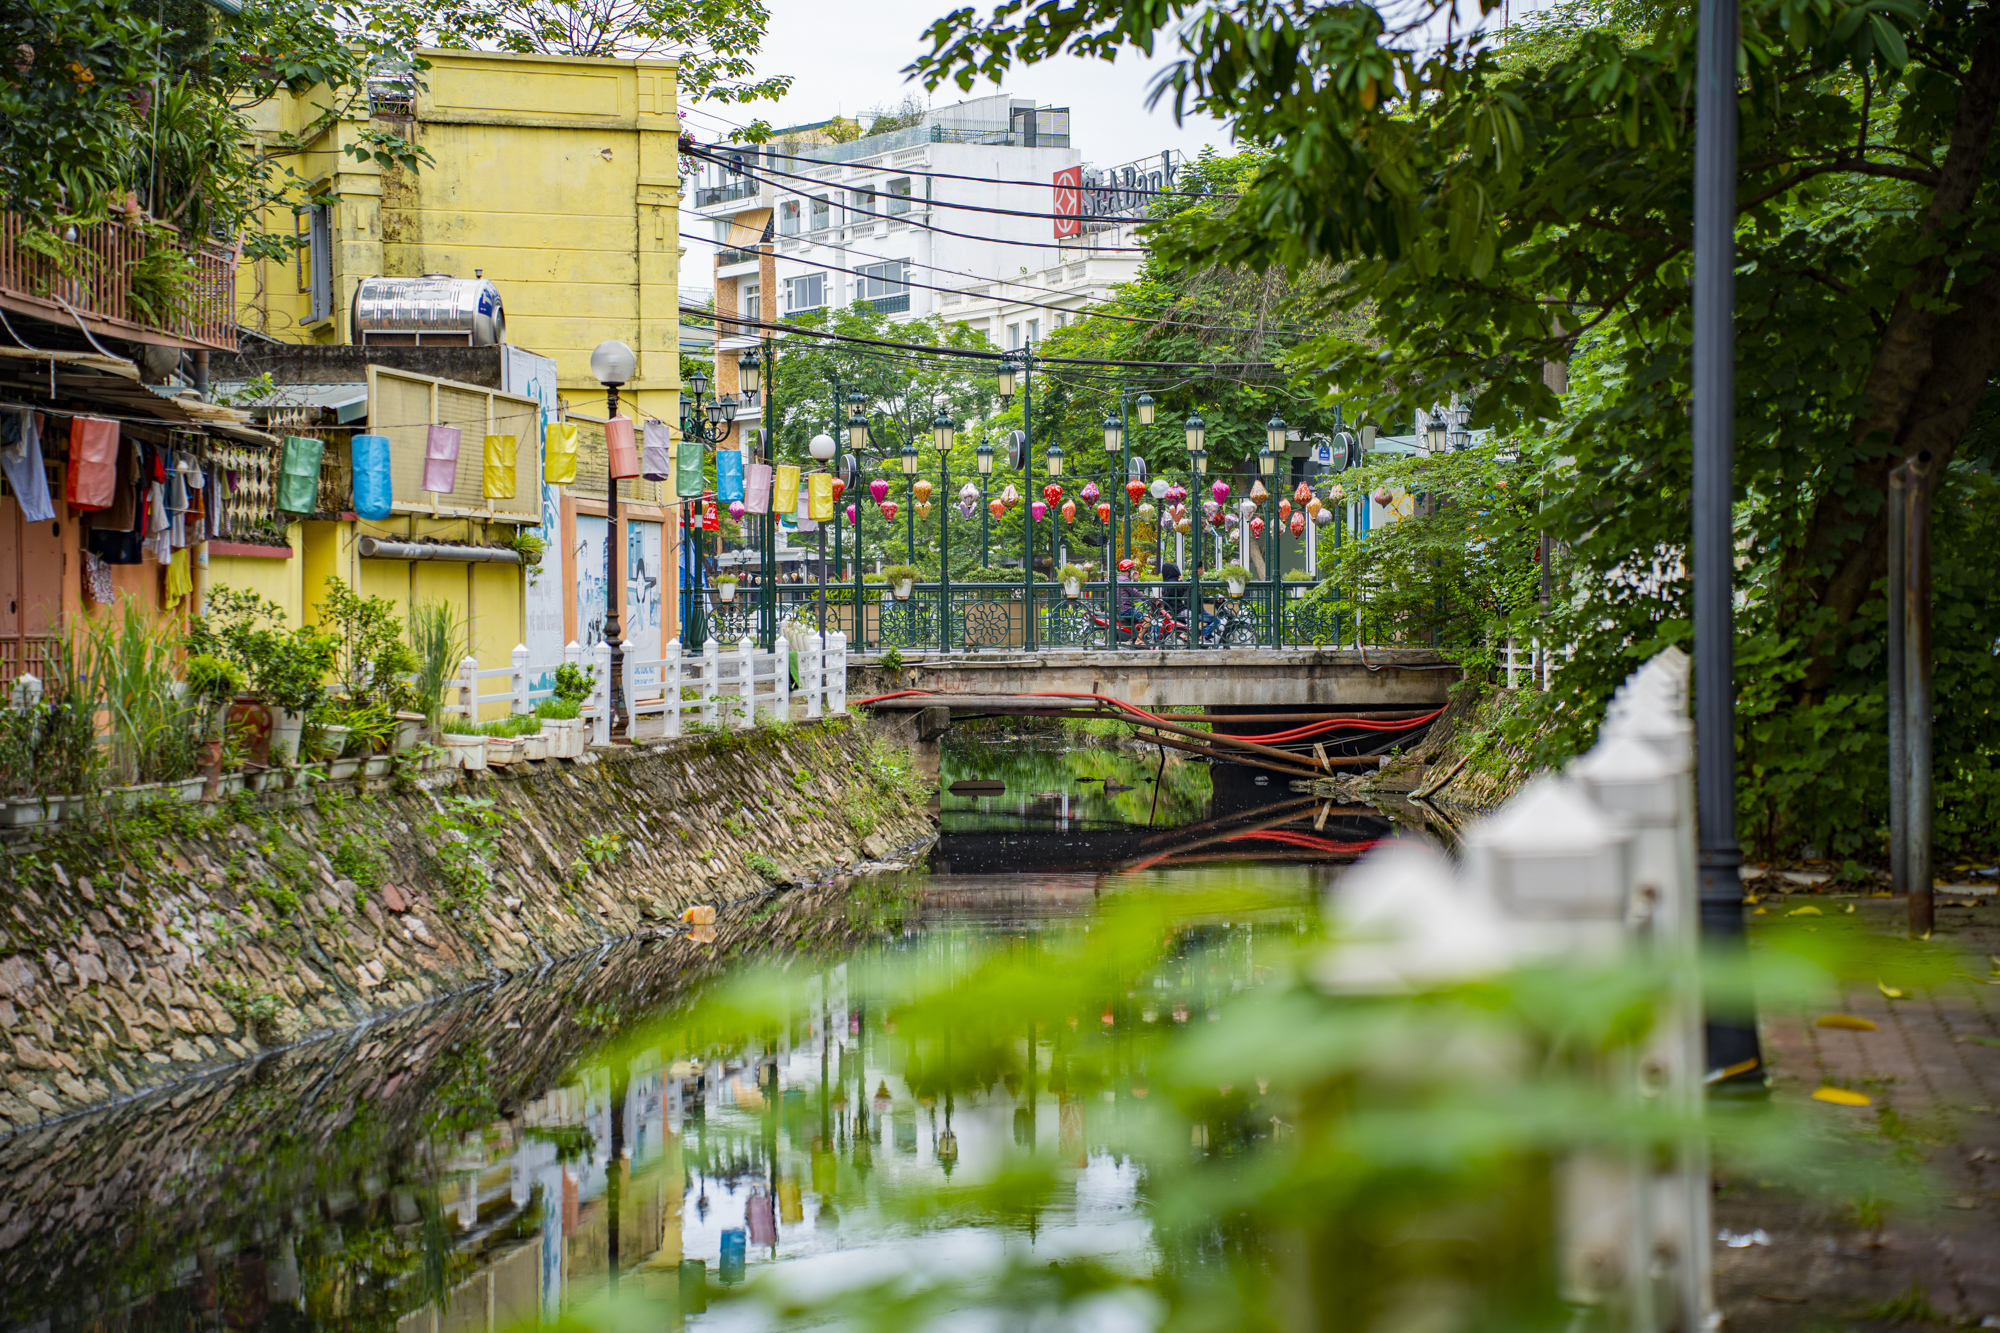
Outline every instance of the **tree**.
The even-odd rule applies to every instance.
[[[1225,217],[1198,211],[1157,225],[1154,245],[1167,260],[1228,266],[1323,265],[1328,307],[1373,306],[1367,328],[1308,338],[1288,355],[1288,367],[1320,388],[1401,410],[1459,391],[1478,395],[1482,421],[1514,430],[1545,471],[1547,525],[1568,547],[1556,615],[1579,649],[1563,683],[1581,720],[1639,656],[1690,638],[1684,578],[1623,585],[1610,576],[1658,561],[1677,568],[1688,535],[1694,24],[1679,5],[1570,6],[1498,53],[1463,37],[1429,48],[1366,5],[1301,7],[1241,0],[1176,29],[1177,54],[1155,95],[1231,120],[1239,137],[1281,146]],[[1774,770],[1797,782],[1767,846],[1826,845],[1812,821],[1838,802],[1800,794],[1855,771],[1835,756],[1874,726],[1861,702],[1878,696],[1885,473],[1900,458],[1927,460],[1926,504],[1953,481],[1962,451],[1987,447],[1970,429],[2000,360],[2000,196],[1992,163],[2000,87],[2000,14],[1964,0],[1751,0],[1742,7],[1738,225],[1737,517],[1749,602],[1739,623],[1747,802],[1778,798]],[[1151,47],[1195,6],[1185,0],[1051,2],[942,18],[917,69],[931,83],[997,76],[1016,60]],[[1570,363],[1571,394],[1559,399],[1555,363]]]
[[[770,19],[762,0],[443,0],[439,3],[392,0],[385,4],[348,4],[344,11],[353,29],[385,37],[401,45],[530,52],[590,57],[675,58],[680,62],[679,89],[683,103],[701,100],[740,102],[779,98],[791,84],[789,75],[756,79],[753,60]]]

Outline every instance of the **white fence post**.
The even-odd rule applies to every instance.
[[[638,657],[634,643],[628,639],[622,644],[622,656],[623,692],[626,708],[625,723],[628,740],[635,735],[639,712],[638,677]]]
[[[1516,639],[1511,637],[1506,640],[1505,655],[1506,688],[1511,691],[1515,688],[1518,648]]]
[[[593,692],[592,705],[595,710],[592,728],[592,744],[609,746],[611,733],[611,648],[608,642],[600,641],[592,649]]]
[[[822,631],[808,634],[805,638],[805,647],[801,653],[801,684],[805,694],[806,719],[810,720],[822,717],[826,643],[827,635]]]
[[[459,666],[458,688],[459,704],[468,722],[476,724],[479,719],[478,678],[478,663],[475,657],[465,656]]]
[[[682,647],[680,639],[676,637],[669,642],[665,649],[660,673],[664,692],[663,729],[664,735],[670,738],[679,737],[682,733],[682,691],[684,684]]]
[[[529,691],[529,652],[525,644],[517,644],[512,654],[512,672],[510,678],[512,699],[511,712],[518,715],[533,712]]]
[[[772,708],[773,718],[779,721],[789,721],[791,713],[791,680],[790,661],[792,650],[789,639],[779,638],[774,646],[772,657],[773,661],[774,689]]]
[[[741,712],[736,724],[740,729],[755,726],[755,674],[757,653],[752,639],[746,635],[739,639],[737,647],[738,673]]]
[[[571,640],[564,648],[562,665],[574,665],[580,668],[584,665],[584,658],[580,644],[575,640]]]
[[[40,701],[43,691],[42,681],[32,673],[24,673],[15,680],[11,695],[11,701],[14,708],[22,710],[32,709]]]
[[[844,632],[836,631],[831,636],[831,657],[824,665],[826,676],[827,710],[830,715],[844,715],[847,711],[847,652],[848,638]]]
[[[720,673],[720,650],[718,641],[712,636],[706,639],[703,647],[702,694],[701,704],[703,721],[711,727],[716,726],[719,720]]]

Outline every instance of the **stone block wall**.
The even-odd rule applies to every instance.
[[[112,807],[0,844],[0,1134],[255,1057],[262,1051],[525,972],[640,934],[681,934],[683,908],[715,904],[719,933],[774,885],[813,882],[920,845],[934,834],[924,787],[905,756],[845,719],[818,724],[693,737],[667,744],[594,751],[587,761],[512,765],[486,774],[448,772],[230,799],[217,806]]]

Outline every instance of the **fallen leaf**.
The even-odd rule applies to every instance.
[[[1804,916],[1819,916],[1824,915],[1819,907],[1811,905],[1806,905],[1794,909],[1786,913],[1787,917]]]
[[[1877,985],[1881,994],[1890,999],[1908,998],[1908,992],[1902,989],[1890,986],[1878,980]]]
[[[1851,914],[1855,913],[1856,909],[1855,905],[1850,903],[1845,909],[1846,914]]]
[[[1849,1090],[1830,1086],[1822,1086],[1812,1094],[1813,1099],[1836,1105],[1854,1107],[1864,1107],[1872,1105],[1872,1100],[1869,1096]]]
[[[1858,1031],[1877,1031],[1877,1025],[1863,1017],[1847,1014],[1830,1014],[1819,1017],[1816,1021],[1817,1027]]]
[[[1767,913],[1767,909],[1761,906],[1754,909],[1753,915],[1762,915]]]

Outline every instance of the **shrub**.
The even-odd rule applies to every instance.
[[[392,710],[409,696],[402,677],[418,670],[420,663],[403,640],[401,623],[394,604],[382,597],[362,598],[337,577],[328,576],[319,607],[320,623],[331,630],[335,638],[335,672],[341,693],[354,702],[387,704]]]

